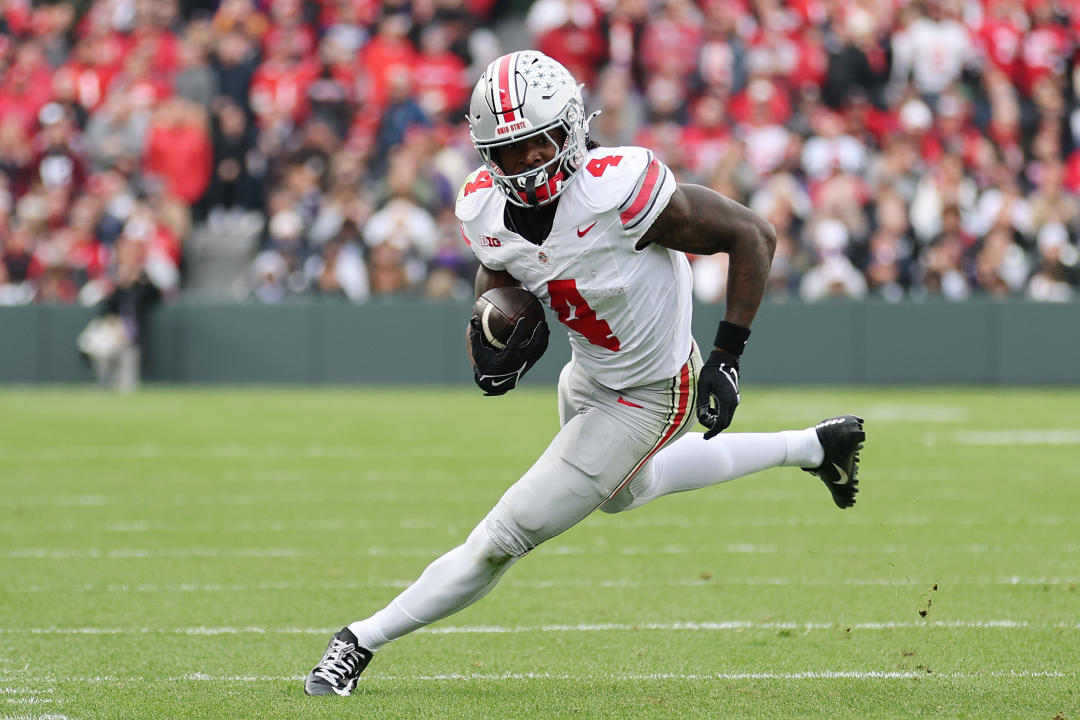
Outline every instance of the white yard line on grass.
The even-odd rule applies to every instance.
[[[28,705],[51,704],[62,704],[65,700],[50,698],[42,698],[31,696],[32,697],[8,698],[1,698],[0,702],[11,705]]]
[[[685,674],[679,673],[618,673],[580,674],[558,673],[486,673],[464,674],[364,675],[362,685],[377,682],[483,681],[518,681],[549,680],[579,682],[658,681],[717,681],[870,679],[899,680],[934,678],[951,680],[1008,679],[1059,679],[1080,677],[1080,670],[1018,670],[975,672],[882,671],[838,670],[809,670],[796,672],[730,672]],[[46,682],[88,683],[120,683],[152,680],[156,683],[191,682],[257,683],[272,682],[299,682],[305,678],[301,675],[212,675],[203,672],[162,678],[147,678],[136,676],[103,675],[99,676],[51,676],[41,679]]]
[[[603,580],[504,580],[499,586],[527,589],[592,588],[635,589],[661,587],[700,588],[712,589],[730,586],[833,587],[839,585],[861,587],[927,587],[939,583],[928,579],[892,578],[853,578],[831,579],[796,577],[719,577],[706,580],[660,580],[648,581],[617,579]],[[392,580],[315,582],[212,583],[185,582],[179,583],[99,584],[93,583],[71,586],[48,586],[4,587],[3,593],[51,593],[64,594],[101,592],[116,593],[186,593],[304,591],[346,591],[366,589],[404,589],[413,583],[411,579]],[[1067,586],[1080,584],[1080,577],[1037,577],[1004,576],[1000,577],[948,578],[948,587],[1027,586]]]
[[[12,548],[5,554],[10,558],[53,559],[136,559],[183,558],[289,558],[324,557],[324,551],[295,548],[192,548],[162,549],[138,548]],[[803,546],[782,547],[770,544],[735,543],[720,546],[702,545],[625,546],[613,548],[603,546],[557,545],[540,547],[536,553],[547,555],[593,556],[623,556],[759,554],[805,554],[809,551]],[[932,551],[936,556],[952,554],[1080,553],[1080,545],[1072,544],[1055,546],[994,544],[969,544],[971,545],[933,546]],[[900,554],[926,551],[916,546],[889,544],[869,547],[862,545],[836,545],[814,546],[813,555],[864,555],[871,551],[878,554]],[[439,557],[446,548],[392,548],[371,547],[338,554],[377,557]]]
[[[349,530],[367,530],[388,528],[444,530],[448,533],[465,535],[472,529],[472,525],[450,525],[420,518],[404,518],[384,523],[341,519],[296,523],[285,523],[280,521],[199,523],[190,525],[142,520],[111,521],[103,524],[91,522],[83,523],[69,521],[34,525],[34,530],[49,532],[105,532],[130,534],[153,533],[257,533],[263,535],[276,532],[308,534],[316,532],[339,532]],[[835,527],[836,519],[828,516],[756,517],[726,518],[720,521],[711,516],[690,517],[646,515],[612,521],[605,517],[588,518],[582,523],[587,526],[611,528],[617,530],[652,528],[690,529],[695,528],[776,528]],[[1080,516],[1000,516],[949,517],[948,524],[952,528],[1049,526],[1080,525]],[[926,514],[886,518],[876,517],[845,517],[845,526],[880,527],[923,527],[939,522]]]
[[[38,461],[59,462],[97,460],[193,459],[250,459],[254,460],[273,459],[370,459],[384,457],[397,457],[401,454],[391,449],[364,446],[284,445],[246,445],[232,444],[213,446],[180,446],[149,444],[131,445],[34,448],[0,446],[0,461],[15,461],[19,462]],[[409,457],[437,458],[480,457],[480,453],[464,451],[456,447],[411,447],[408,453]]]
[[[284,495],[273,493],[239,493],[217,494],[194,493],[175,495],[171,498],[163,497],[136,496],[110,497],[98,494],[76,495],[59,495],[6,497],[0,500],[0,508],[55,507],[98,507],[107,506],[160,508],[164,506],[179,507],[209,507],[267,505],[285,505],[289,506],[325,504],[326,498],[319,494]],[[379,491],[368,495],[371,501],[384,504],[399,503],[415,506],[418,501],[417,494],[408,492]],[[468,503],[492,497],[489,493],[478,492],[470,496],[460,493],[450,496],[438,498],[437,503]]]
[[[956,444],[982,446],[1037,445],[1080,445],[1080,429],[1053,428],[1040,430],[1024,429],[1000,430],[979,430],[957,431],[951,435],[952,442]]]
[[[877,402],[859,408],[859,413],[869,423],[961,423],[970,422],[975,412],[969,407],[962,405],[898,402]],[[757,397],[753,406],[754,419],[758,422],[775,421],[786,423],[805,423],[809,426],[824,417],[836,414],[837,408],[832,401],[817,402],[806,399],[793,406],[790,399]]]
[[[1080,623],[1046,623],[1021,620],[999,619],[994,620],[912,621],[893,621],[842,623],[836,622],[790,622],[720,621],[657,623],[644,622],[638,623],[560,624],[521,626],[439,626],[422,628],[415,632],[434,635],[633,631],[690,631],[797,630],[808,631],[833,630],[954,629],[1035,629],[1080,630]],[[174,628],[72,627],[54,627],[0,628],[0,634],[20,635],[159,635],[213,636],[254,634],[259,635],[326,635],[335,632],[335,628],[272,627],[250,626],[198,626]]]

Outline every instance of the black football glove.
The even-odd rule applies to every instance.
[[[717,349],[712,352],[699,374],[697,402],[697,418],[708,430],[704,436],[705,440],[712,438],[730,425],[736,408],[740,402],[739,383],[739,357],[724,350]]]
[[[546,350],[549,338],[549,329],[546,321],[540,321],[530,337],[526,338],[528,329],[523,321],[519,320],[505,346],[502,350],[493,349],[484,342],[479,319],[473,316],[469,323],[469,338],[472,354],[475,382],[487,396],[501,395],[516,387],[517,382],[540,358]]]

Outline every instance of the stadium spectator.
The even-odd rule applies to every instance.
[[[149,358],[152,310],[161,301],[162,291],[149,277],[146,270],[149,246],[142,238],[133,235],[122,239],[116,246],[116,267],[113,288],[101,305],[100,316],[90,323],[78,338],[78,347],[89,359],[99,384],[124,392],[130,392],[136,389]]]
[[[803,300],[814,301],[830,297],[863,298],[867,291],[867,283],[865,277],[854,266],[846,254],[850,240],[848,229],[840,220],[827,218],[819,221],[812,231],[812,241],[818,257],[818,262],[805,273],[800,284],[799,294]]]
[[[368,262],[370,281],[370,293],[374,296],[383,296],[399,294],[408,290],[410,286],[405,255],[402,249],[388,242],[384,242],[369,249]]]
[[[0,173],[4,175],[6,188],[13,201],[27,192],[32,184],[34,175],[33,154],[29,134],[21,121],[15,117],[0,114]]]
[[[127,93],[118,90],[110,93],[103,103],[90,114],[84,135],[92,170],[96,172],[116,167],[129,174],[135,173],[139,168],[150,124],[150,112],[148,108],[136,107]]]
[[[217,79],[216,84],[220,93],[247,111],[252,111],[249,102],[252,80],[259,66],[258,56],[253,39],[241,32],[231,31],[219,36],[215,45],[212,66]]]
[[[598,78],[595,97],[597,105],[605,110],[599,115],[593,118],[590,124],[591,135],[604,145],[615,146],[630,144],[638,130],[644,124],[645,108],[642,99],[634,89],[632,72],[629,68],[611,65],[602,72]]]
[[[37,173],[34,180],[44,188],[61,190],[70,196],[80,188],[85,181],[87,173],[87,162],[79,129],[63,107],[57,103],[47,103],[39,112],[40,130],[33,140],[34,164]]]
[[[415,126],[425,127],[430,125],[430,119],[412,94],[412,77],[410,69],[404,66],[399,66],[386,74],[386,105],[378,124],[374,140],[373,164],[375,171],[380,173],[385,171],[388,154],[405,140],[409,130]]]
[[[356,228],[349,222],[339,234],[324,244],[320,254],[311,256],[305,265],[305,270],[316,293],[324,297],[342,297],[354,302],[363,302],[369,297],[369,282],[366,266],[359,246]]]
[[[1023,251],[1013,240],[1013,234],[1006,225],[997,225],[972,248],[974,256],[974,280],[978,289],[989,295],[1004,297],[1020,290],[1028,278],[1030,267]]]
[[[164,182],[169,193],[192,206],[201,199],[209,184],[213,159],[213,152],[204,109],[179,97],[174,97],[160,105],[154,112],[149,127],[143,161],[143,174],[156,176]]]
[[[205,200],[205,204],[214,218],[220,218],[221,213],[236,209],[240,211],[261,211],[265,189],[263,184],[267,162],[256,149],[256,134],[242,108],[230,99],[222,98],[218,104],[213,123],[213,168]]]
[[[1037,238],[1038,264],[1027,285],[1026,294],[1031,299],[1039,301],[1064,302],[1073,299],[1080,275],[1080,254],[1074,242],[1070,242],[1068,230],[1059,222],[1049,222],[1042,226]]]
[[[910,14],[913,19],[892,37],[894,81],[903,82],[909,77],[924,100],[932,107],[936,106],[936,98],[959,78],[966,69],[973,69],[977,61],[970,31],[961,20],[962,7],[960,0],[933,0],[926,3],[912,3],[903,7],[902,14]]]
[[[844,21],[836,24],[834,31],[835,35],[829,42],[827,69],[821,87],[823,100],[830,108],[839,109],[845,106],[852,95],[858,93],[870,99],[874,106],[882,106],[885,101],[884,94],[888,79],[888,55],[878,40],[878,30],[870,13],[861,7],[854,6],[848,9]]]
[[[218,78],[210,63],[210,49],[213,38],[209,27],[200,22],[192,22],[178,44],[178,66],[174,81],[175,91],[178,96],[188,100],[203,108],[209,108],[219,91]]]
[[[425,27],[421,33],[420,52],[411,71],[413,86],[411,90],[424,114],[429,119],[441,122],[452,122],[465,113],[465,105],[470,91],[465,61],[451,50],[452,35],[450,26],[442,23],[434,23]]]

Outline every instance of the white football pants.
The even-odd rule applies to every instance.
[[[461,545],[432,562],[418,579],[381,611],[349,626],[361,645],[373,652],[388,642],[467,607],[487,594],[511,565],[536,546],[575,525],[598,508],[613,513],[635,508],[663,495],[704,487],[776,466],[818,466],[824,455],[813,429],[772,433],[723,433],[707,441],[699,434],[685,434],[695,421],[696,380],[702,361],[695,345],[687,363],[673,379],[618,392],[597,384],[569,362],[559,379],[559,408],[561,429],[535,464],[515,483]]]

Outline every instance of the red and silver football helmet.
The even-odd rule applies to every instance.
[[[528,50],[507,54],[491,62],[475,87],[471,97],[468,119],[471,138],[496,185],[513,204],[523,207],[536,207],[548,204],[564,191],[580,169],[585,157],[587,127],[580,85],[564,66],[540,52]],[[558,149],[553,159],[542,167],[511,175],[506,173],[495,160],[499,148],[542,133]],[[566,138],[560,145],[550,133],[557,128],[563,130]]]

